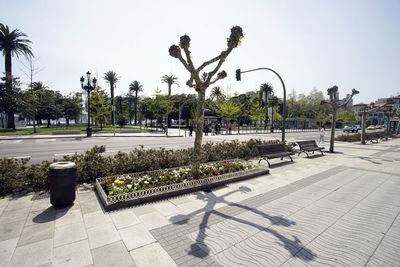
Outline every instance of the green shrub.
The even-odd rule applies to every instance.
[[[35,191],[38,191],[49,187],[48,178],[48,171],[50,163],[51,162],[45,161],[40,164],[27,165],[28,159],[16,159],[4,158],[0,160],[0,195],[13,194]]]
[[[358,134],[353,134],[351,135],[347,134],[347,135],[345,134],[338,136],[334,139],[337,141],[352,142],[356,142],[361,140],[361,134],[360,134],[356,133]]]
[[[130,153],[120,152],[113,156],[106,156],[103,154],[106,150],[105,146],[96,146],[82,154],[77,154],[70,156],[64,156],[63,160],[68,161],[75,162],[77,166],[77,183],[90,183],[94,182],[96,178],[119,174],[123,174],[178,167],[190,165],[193,152],[193,148],[173,150],[164,148],[158,149],[144,149],[144,147],[134,148]],[[40,164],[27,165],[28,160],[7,159],[0,159],[0,195],[45,190],[49,188],[48,173],[50,162],[45,161]],[[252,139],[245,142],[234,141],[230,142],[215,143],[209,142],[203,145],[202,153],[200,158],[202,163],[232,159],[243,159],[247,160],[257,156],[257,152],[256,145],[265,144],[280,143],[279,140],[262,141],[259,139]],[[287,150],[291,150],[294,144],[290,143],[286,144]]]
[[[337,141],[352,142],[356,142],[361,141],[361,134],[357,133],[358,134],[351,134],[353,135],[348,134],[344,134],[336,137],[335,140]],[[378,132],[374,132],[366,133],[366,136],[369,136],[373,138],[380,138],[386,136],[386,132],[384,131],[380,131]]]

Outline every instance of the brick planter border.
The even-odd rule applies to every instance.
[[[201,190],[208,190],[214,187],[220,186],[230,182],[234,182],[262,175],[269,174],[269,169],[262,167],[258,167],[258,168],[224,174],[219,176],[215,176],[186,182],[163,186],[112,196],[107,196],[101,185],[106,178],[106,177],[96,179],[96,190],[106,211],[108,211],[143,203],[162,199]],[[167,171],[179,170],[181,168],[187,168],[188,166],[181,167],[162,170],[158,170],[147,172],[142,172],[130,174],[132,176],[138,176],[144,174],[150,174],[159,173]],[[122,175],[116,175],[111,177],[117,178]]]

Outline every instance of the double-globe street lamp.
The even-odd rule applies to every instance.
[[[90,92],[94,90],[96,87],[97,79],[95,78],[92,79],[92,82],[90,81],[90,77],[91,73],[89,71],[86,73],[87,77],[87,83],[85,86],[85,78],[82,76],[80,79],[82,89],[86,91],[87,93],[88,98],[87,102],[88,118],[88,123],[86,131],[87,131],[87,137],[90,137],[92,134],[92,130],[90,126]]]

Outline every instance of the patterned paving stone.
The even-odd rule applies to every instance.
[[[308,265],[312,266],[331,265],[364,265],[379,245],[384,233],[388,231],[400,209],[397,200],[396,193],[400,193],[400,187],[395,186],[399,177],[383,173],[377,177],[377,173],[356,169],[336,168],[307,178],[271,192],[246,199],[238,203],[231,203],[226,207],[196,214],[195,217],[182,215],[179,220],[175,217],[174,224],[152,230],[151,232],[176,263],[180,266],[204,265],[202,259],[207,258],[214,263],[226,266],[277,266],[283,264],[289,266]],[[226,201],[222,195],[207,198],[211,202]],[[370,260],[371,265],[383,256],[384,250]],[[174,236],[176,232],[188,231],[186,235]],[[387,237],[387,245],[395,242]],[[198,257],[198,261],[193,260],[190,256]]]

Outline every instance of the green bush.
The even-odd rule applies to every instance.
[[[96,146],[82,154],[77,154],[70,156],[64,156],[63,160],[68,161],[75,162],[77,166],[77,183],[90,183],[94,182],[96,178],[114,175],[178,167],[183,166],[190,165],[193,152],[193,148],[173,150],[161,148],[162,149],[144,149],[144,147],[136,148],[129,153],[119,152],[113,156],[103,156],[106,150],[105,146]],[[28,160],[7,159],[0,159],[0,195],[45,190],[49,188],[48,173],[50,162],[45,161],[40,164],[27,165]],[[245,142],[234,141],[230,142],[215,143],[209,142],[203,145],[202,153],[200,158],[202,163],[238,158],[247,160],[257,156],[257,152],[256,145],[263,144],[280,143],[279,140],[264,141],[252,139]],[[286,144],[287,149],[291,150],[294,144]]]
[[[336,141],[353,142],[361,141],[361,134],[357,133],[358,134],[351,134],[353,135],[348,134],[344,134],[336,137],[335,139]],[[373,138],[379,138],[387,136],[385,131],[378,131],[380,132],[376,132],[366,133],[366,139],[368,135],[369,136]],[[391,133],[390,133],[391,135],[393,134]]]

